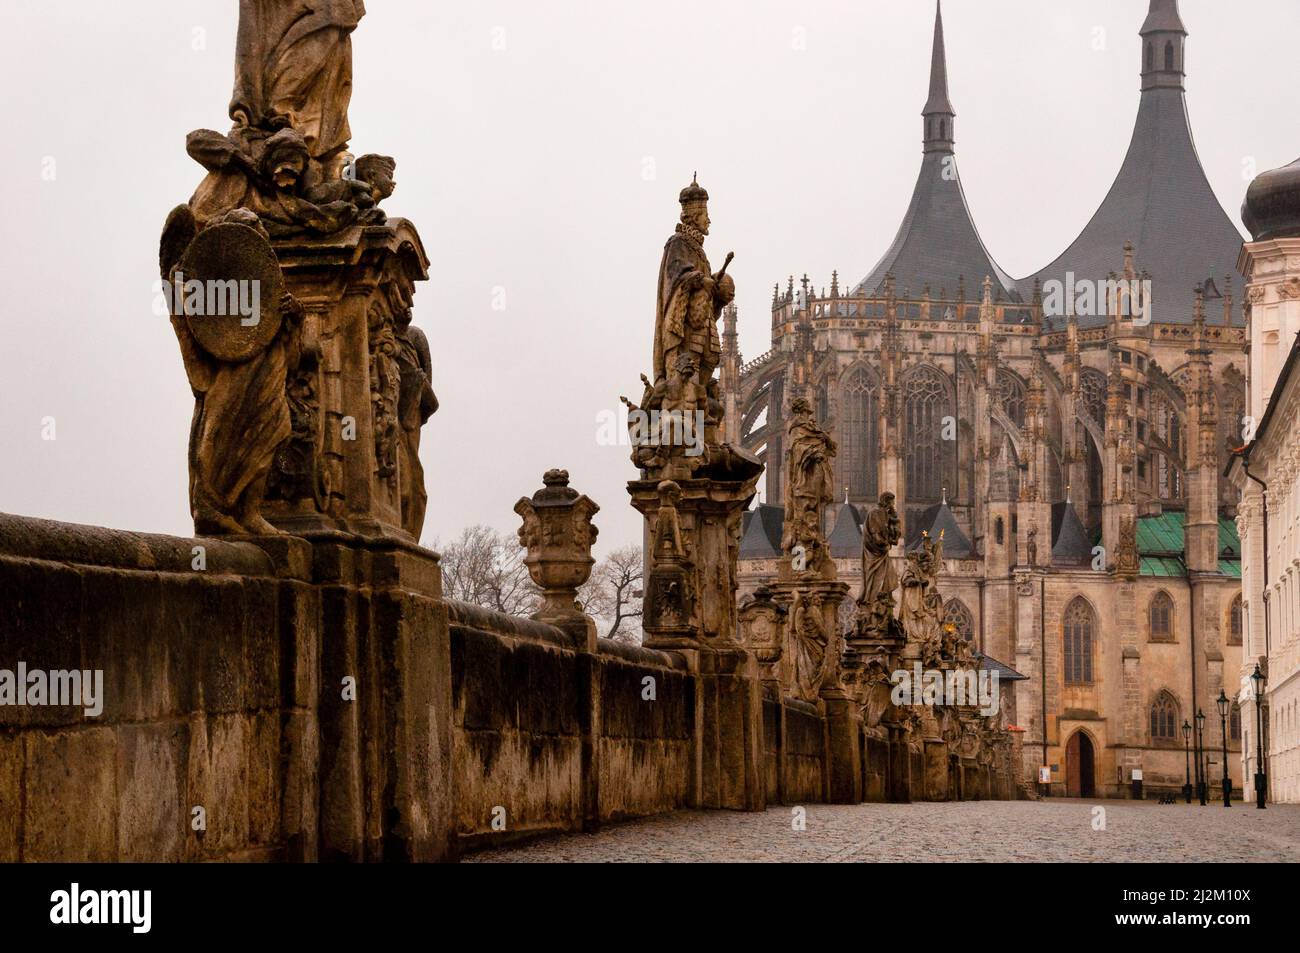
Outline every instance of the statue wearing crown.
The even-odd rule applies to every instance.
[[[666,242],[659,272],[654,349],[653,378],[657,382],[668,378],[683,353],[695,356],[698,379],[705,386],[719,365],[721,350],[717,324],[723,308],[735,298],[734,280],[725,273],[732,256],[728,255],[722,269],[714,274],[702,244],[709,231],[708,194],[694,179],[680,194],[681,214],[673,236]]]

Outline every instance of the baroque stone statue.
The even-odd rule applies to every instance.
[[[862,569],[862,592],[857,602],[867,616],[869,627],[874,629],[892,615],[893,593],[898,586],[898,579],[891,560],[890,551],[901,537],[901,521],[894,505],[895,495],[887,491],[880,494],[878,504],[868,514],[863,530]]]
[[[229,111],[233,125],[228,135],[202,128],[187,136],[187,152],[209,172],[189,202],[200,228],[235,208],[248,208],[257,214],[272,237],[304,233],[329,234],[356,222],[381,223],[386,219],[376,204],[393,191],[393,159],[367,154],[349,165],[347,147],[350,134],[347,112],[352,89],[351,34],[364,14],[362,0],[241,0],[236,52],[235,88]]]
[[[680,194],[681,216],[674,234],[666,243],[661,261],[657,293],[653,375],[656,381],[667,376],[682,352],[689,352],[695,355],[700,382],[708,382],[717,368],[721,353],[717,324],[723,308],[735,298],[735,282],[724,272],[732,257],[728,255],[722,269],[713,274],[703,244],[711,226],[707,208],[709,195],[694,179]]]
[[[794,398],[791,407],[792,416],[788,429],[784,507],[785,511],[782,550],[786,556],[795,555],[809,571],[821,571],[830,559],[823,526],[823,516],[826,505],[834,501],[834,484],[833,459],[836,453],[836,442],[816,423],[810,402],[804,397]],[[801,552],[796,554],[796,547],[801,547]]]

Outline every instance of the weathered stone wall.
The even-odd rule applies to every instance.
[[[590,829],[600,822],[667,811],[692,804],[697,705],[695,680],[678,656],[601,640],[596,653],[585,652],[583,640],[557,627],[450,601],[455,819],[460,846],[467,849],[549,831]]]
[[[319,631],[311,587],[276,568],[272,558],[253,545],[126,533],[0,515],[0,669],[103,670],[103,711],[94,717],[81,707],[0,706],[0,861],[110,860],[313,859],[316,849],[316,698]],[[206,815],[206,830],[194,830],[193,811],[200,806]],[[195,546],[204,546],[205,570],[194,570]]]

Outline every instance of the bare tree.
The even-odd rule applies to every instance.
[[[538,594],[523,562],[525,553],[514,534],[501,533],[481,523],[464,529],[456,539],[446,544],[433,540],[433,548],[441,553],[444,594],[449,598],[514,615],[526,615],[535,610]]]
[[[641,546],[630,545],[614,550],[594,567],[590,578],[579,590],[579,600],[587,612],[606,626],[605,637],[638,645],[642,640],[640,621],[642,616],[643,562]]]

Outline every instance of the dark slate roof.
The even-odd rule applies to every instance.
[[[1088,562],[1092,557],[1092,543],[1072,504],[1068,502],[1052,504],[1053,539],[1052,556],[1054,561],[1077,563]]]
[[[828,546],[833,557],[852,557],[860,555],[862,548],[862,534],[863,518],[854,504],[841,504],[832,532],[828,538]]]
[[[941,4],[936,2],[936,17],[933,37],[930,85],[928,98],[922,114],[943,113],[953,115],[954,111],[949,99],[946,66],[946,55],[942,22]]]
[[[921,169],[906,213],[892,244],[870,273],[854,290],[854,294],[876,294],[882,287],[887,273],[893,273],[898,291],[908,290],[918,296],[927,284],[935,296],[944,290],[949,297],[956,297],[959,279],[964,278],[967,300],[978,301],[985,276],[993,278],[996,294],[1000,286],[1003,298],[1018,302],[1022,300],[1014,282],[992,259],[979,236],[968,208],[957,170],[955,156],[949,152],[931,151],[923,155]]]
[[[928,531],[931,538],[936,538],[943,532],[943,553],[945,558],[970,558],[975,554],[968,538],[959,525],[950,507],[945,502],[931,506],[923,511],[912,529],[906,549],[912,552],[920,547],[922,531]]]
[[[1221,285],[1224,276],[1232,275],[1240,297],[1240,281],[1236,266],[1243,239],[1214,194],[1197,155],[1188,120],[1183,89],[1174,86],[1143,90],[1129,149],[1122,166],[1102,204],[1070,247],[1050,265],[1019,282],[1021,293],[1030,294],[1034,280],[1065,282],[1067,272],[1073,272],[1076,280],[1100,281],[1123,269],[1123,245],[1132,241],[1136,269],[1151,274],[1153,322],[1192,324],[1195,287],[1210,277]],[[1104,315],[1078,316],[1080,328],[1106,324]],[[1240,327],[1245,319],[1238,308],[1231,318]],[[1153,6],[1151,17],[1167,16]],[[1060,327],[1065,318],[1056,315],[1055,324]]]
[[[1003,663],[987,655],[979,654],[980,665],[981,669],[989,671],[997,671],[999,675],[999,682],[1004,681],[1025,680],[1030,677],[1023,674]]]
[[[738,555],[741,559],[758,559],[779,557],[784,512],[783,507],[769,504],[760,504],[753,510],[747,511],[743,517],[743,533]]]
[[[1139,32],[1144,35],[1150,32],[1171,31],[1186,33],[1178,11],[1177,0],[1152,0],[1148,15]]]

